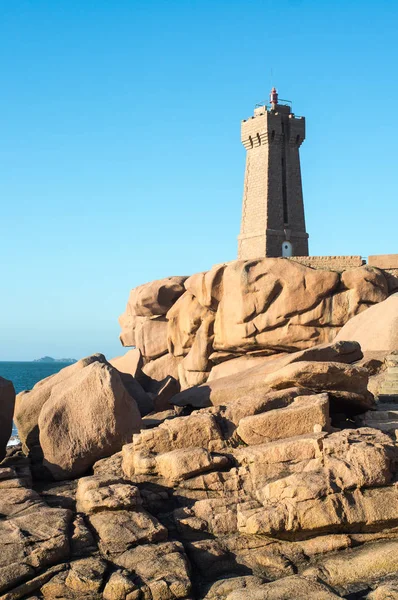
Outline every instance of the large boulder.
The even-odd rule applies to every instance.
[[[388,292],[387,281],[381,271],[366,266],[354,269],[340,276],[337,272],[311,269],[293,261],[268,258],[252,261],[236,261],[227,265],[223,271],[222,292],[216,315],[214,350],[237,352],[264,348],[275,351],[292,351],[306,348],[332,340],[337,328],[341,327],[347,320],[371,304],[384,300]]]
[[[341,341],[318,345],[308,349],[292,353],[284,353],[267,356],[262,356],[247,354],[215,365],[211,370],[208,382],[251,369],[258,366],[259,367],[256,371],[252,371],[253,374],[260,371],[267,375],[291,363],[302,361],[325,361],[345,363],[349,364],[361,360],[363,356],[360,345],[356,342],[348,342],[343,340]]]
[[[98,459],[108,456],[120,450],[124,444],[131,440],[133,433],[138,432],[141,426],[141,416],[135,400],[129,395],[118,371],[109,365],[96,361],[66,380],[53,387],[49,398],[42,408],[38,421],[40,436],[40,443],[44,457],[43,463],[50,471],[55,479],[74,478],[85,473]]]
[[[357,315],[348,321],[336,336],[335,341],[346,340],[352,340],[360,343],[363,352],[393,351],[398,349],[398,295],[397,292],[382,302]]]
[[[14,410],[15,398],[15,391],[12,382],[0,377],[0,461],[3,459],[6,453],[6,448],[12,432],[12,422]]]
[[[128,303],[128,307],[131,313],[143,317],[162,316],[166,314],[171,307],[185,291],[184,282],[187,278],[182,276],[173,276],[141,285],[131,290]]]
[[[372,407],[372,397],[367,390],[368,375],[366,371],[346,364],[354,360],[359,360],[362,356],[360,346],[350,341],[323,345],[291,354],[287,354],[273,360],[266,357],[256,366],[219,379],[209,380],[202,385],[184,390],[171,399],[172,403],[179,406],[191,405],[196,408],[223,405],[227,406],[245,397],[247,402],[260,401],[268,395],[271,389],[283,389],[297,386],[319,392],[326,390],[334,390],[356,393],[355,403],[366,408]],[[351,402],[349,397],[347,403]]]
[[[38,419],[42,408],[51,396],[52,391],[57,385],[66,383],[69,378],[72,378],[84,369],[93,363],[107,363],[103,354],[94,354],[64,368],[57,373],[46,378],[38,382],[31,391],[24,391],[17,395],[15,406],[14,420],[18,430],[18,434],[26,452],[39,443]]]
[[[270,388],[277,389],[283,389],[298,386],[320,391],[331,390],[351,391],[357,393],[367,396],[367,392],[368,374],[366,370],[356,366],[333,362],[299,361],[288,365],[272,373],[268,374],[265,378],[265,382]]]

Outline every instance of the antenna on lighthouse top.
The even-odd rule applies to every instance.
[[[270,94],[270,98],[271,108],[273,110],[275,110],[278,103],[278,93],[275,87],[272,87]]]

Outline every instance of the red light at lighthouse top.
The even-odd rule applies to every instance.
[[[275,87],[273,87],[270,93],[270,101],[274,108],[278,103],[278,95],[277,91]]]

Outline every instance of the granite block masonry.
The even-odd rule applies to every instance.
[[[264,257],[273,257],[308,256],[308,235],[306,231],[301,176],[299,149],[305,138],[305,118],[295,116],[291,111],[290,106],[279,100],[275,87],[272,89],[270,107],[266,105],[255,108],[253,117],[241,122],[241,140],[247,151],[241,226],[240,234],[238,238],[238,258],[246,260]]]

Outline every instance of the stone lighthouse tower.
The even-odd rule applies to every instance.
[[[308,256],[308,234],[306,233],[300,164],[299,149],[305,138],[305,118],[294,116],[289,105],[278,100],[277,90],[273,88],[270,95],[270,106],[265,105],[255,108],[253,117],[243,121],[241,127],[241,140],[247,151],[241,229],[238,239],[238,259],[246,259],[265,257],[296,256]]]

